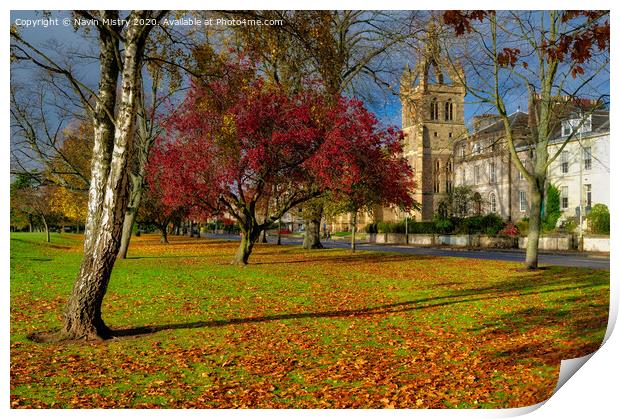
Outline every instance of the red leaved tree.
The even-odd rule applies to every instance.
[[[412,196],[414,187],[412,170],[402,154],[402,133],[391,127],[381,130],[375,116],[364,108],[362,102],[355,100],[341,100],[339,112],[333,122],[333,126],[317,158],[318,175],[321,183],[331,192],[331,199],[336,202],[337,212],[348,212],[352,214],[352,227],[351,248],[355,252],[355,236],[358,212],[363,211],[371,212],[374,207],[380,205],[397,207],[403,210],[409,210],[416,206]]]
[[[208,215],[228,215],[236,220],[241,230],[241,242],[233,263],[246,265],[253,247],[262,231],[292,208],[329,191],[357,197],[354,191],[363,184],[372,185],[381,191],[386,185],[379,184],[384,180],[392,191],[396,187],[403,189],[393,195],[407,196],[410,171],[404,159],[395,156],[400,150],[399,135],[394,129],[380,130],[377,121],[358,101],[340,100],[327,100],[315,85],[291,96],[275,85],[265,83],[249,65],[231,65],[226,78],[206,86],[194,84],[184,102],[166,125],[165,140],[159,142],[149,164],[160,168],[160,183],[165,202],[171,205],[182,205]],[[270,206],[269,216],[258,217],[260,209],[274,190],[278,192],[277,206]],[[381,173],[377,179],[371,179],[373,174]],[[385,171],[398,180],[385,176]]]

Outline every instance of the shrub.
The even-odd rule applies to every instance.
[[[578,220],[574,217],[570,217],[572,218],[568,218],[562,223],[561,228],[564,232],[569,233],[573,233],[576,229],[579,224]]]
[[[376,223],[371,223],[366,226],[364,230],[367,233],[378,233],[377,225],[378,223],[374,222]]]
[[[417,222],[413,220],[409,220],[408,231],[411,234],[433,234],[435,231],[435,224],[432,222]]]
[[[500,232],[499,230],[499,235],[512,237],[516,237],[520,235],[520,231],[516,225],[510,222],[505,225],[505,226]]]
[[[590,221],[591,225],[591,229],[593,233],[600,234],[610,234],[610,215],[609,210],[607,206],[603,204],[595,204],[592,208],[588,216],[588,220]]]
[[[405,226],[405,221],[395,222],[379,222],[368,226],[367,232],[386,233],[394,233],[403,234],[406,232],[409,234],[433,234],[435,230],[435,226],[433,222],[419,222],[409,219],[407,225],[407,229]]]
[[[388,233],[392,232],[392,227],[391,225],[392,223],[380,221],[376,225],[376,229],[378,233]]]
[[[441,218],[437,217],[434,222],[434,228],[437,233],[443,234],[447,234],[453,231],[454,230],[454,226],[453,222],[449,219],[445,218]]]
[[[546,232],[554,230],[561,215],[560,202],[560,193],[557,187],[553,185],[549,185],[546,196],[545,209],[545,213],[544,217],[542,221],[542,229]]]
[[[516,226],[518,229],[521,236],[527,236],[529,229],[529,218],[525,217],[523,219],[518,222],[517,222]]]
[[[504,228],[505,224],[503,220],[499,215],[492,213],[482,216],[481,224],[481,228],[484,233],[488,235],[496,235]]]

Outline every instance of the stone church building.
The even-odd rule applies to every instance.
[[[468,186],[474,194],[474,206],[469,213],[496,213],[506,220],[518,221],[529,214],[529,185],[514,164],[505,139],[504,125],[497,115],[484,114],[473,117],[469,131],[465,124],[464,101],[466,93],[465,76],[461,65],[451,63],[441,52],[438,43],[430,39],[415,69],[405,68],[400,83],[400,96],[402,108],[402,130],[404,134],[403,152],[413,170],[415,183],[414,198],[421,208],[406,214],[392,208],[375,208],[372,214],[358,214],[358,229],[373,221],[403,221],[407,215],[419,221],[430,221],[455,187]],[[608,155],[604,155],[609,139],[609,111],[597,111],[590,116],[589,131],[583,133],[588,138],[586,148],[591,153],[600,151],[604,154],[583,157],[577,149],[585,148],[576,136],[567,150],[575,149],[571,166],[562,160],[550,166],[549,179],[565,193],[579,194],[579,187],[571,184],[569,190],[566,179],[578,175],[564,171],[564,166],[574,169],[585,166],[577,160],[609,161]],[[532,111],[528,113],[519,110],[509,116],[519,158],[527,168],[531,165],[533,155],[529,143]],[[566,121],[575,117],[575,108],[570,98],[558,98],[559,108],[556,127],[551,144],[558,144],[566,139]],[[349,214],[328,221],[332,231],[350,230],[350,218]],[[593,178],[609,177],[609,168],[603,163],[591,169],[601,174],[591,173]],[[608,191],[599,191],[599,202],[608,204]],[[536,98],[530,101],[530,106],[535,106]],[[564,201],[575,203],[575,197]]]

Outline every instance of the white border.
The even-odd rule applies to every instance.
[[[518,415],[526,411],[519,409],[475,411],[465,410],[402,410],[398,411],[370,410],[343,411],[333,410],[269,410],[235,411],[222,410],[206,411],[186,410],[182,411],[96,410],[89,411],[9,410],[9,289],[9,220],[8,213],[9,191],[9,120],[9,62],[8,58],[9,38],[5,31],[2,70],[5,126],[0,165],[5,168],[2,177],[2,199],[4,214],[0,222],[0,231],[5,240],[0,240],[2,275],[0,294],[1,300],[0,350],[2,362],[0,366],[0,410],[12,417],[59,417],[85,415],[95,418],[106,416],[141,416],[147,412],[149,416],[167,417],[171,415],[223,417],[241,416],[284,418],[292,414],[299,417],[344,417],[352,414],[361,419],[378,416],[423,417],[502,417]],[[529,415],[533,418],[557,418],[610,417],[612,411],[617,414],[618,409],[616,401],[620,370],[618,333],[611,334],[609,328],[607,341],[576,374],[545,403]],[[436,0],[431,3],[387,0],[377,1],[362,0],[332,1],[319,0],[310,2],[294,1],[241,1],[229,0],[220,2],[208,1],[200,3],[186,0],[177,0],[172,4],[177,9],[337,9],[404,9],[417,8],[424,9],[430,6],[434,9],[506,9],[550,9],[560,6],[564,9],[580,9],[586,6],[590,9],[612,9],[612,21],[615,25],[618,6],[610,1],[582,1],[544,2],[531,0],[498,2],[485,0],[476,2]],[[4,27],[8,29],[10,22],[10,6],[20,10],[34,10],[95,9],[104,7],[108,9],[146,8],[155,9],[171,7],[171,1],[154,0],[146,2],[107,0],[57,1],[50,2],[23,0],[17,3],[2,2]],[[618,311],[618,280],[613,274],[617,272],[618,230],[618,220],[615,214],[620,207],[620,194],[611,194],[612,227],[611,300],[610,320],[615,323]],[[618,98],[620,86],[613,75],[618,66],[615,52],[612,56],[611,87],[611,97]],[[611,140],[611,161],[620,159],[620,146]],[[617,107],[611,106],[611,121],[618,120]],[[617,28],[612,25],[612,39],[619,39]],[[612,167],[612,177],[616,170]]]

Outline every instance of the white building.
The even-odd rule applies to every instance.
[[[563,121],[560,136],[551,141],[549,148],[550,157],[555,155],[565,142],[566,144],[557,159],[550,166],[548,172],[548,181],[560,190],[560,203],[563,214],[562,218],[573,217],[579,217],[580,208],[584,208],[584,217],[592,206],[599,203],[609,206],[610,200],[610,143],[609,116],[608,112],[597,112],[588,116],[580,126],[581,117],[577,116]],[[578,132],[566,143],[566,139],[574,130]]]

